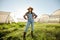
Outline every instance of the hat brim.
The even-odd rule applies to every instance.
[[[29,8],[26,10],[32,9],[33,11],[33,8]]]

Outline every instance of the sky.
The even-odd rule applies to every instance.
[[[41,14],[50,14],[54,12],[56,10],[60,9],[60,0],[0,0],[0,11],[2,11],[11,12],[12,14],[10,15],[13,15],[14,13],[15,17],[18,17],[23,18],[23,15],[27,12],[27,8],[31,6],[32,7],[34,8],[33,12],[35,12],[38,16],[39,18]]]

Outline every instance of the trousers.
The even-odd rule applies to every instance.
[[[27,32],[29,27],[30,27],[31,24],[31,31],[35,30],[34,29],[34,20],[30,20],[30,22],[28,19],[27,24],[25,30],[25,32]]]

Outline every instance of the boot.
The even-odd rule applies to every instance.
[[[26,33],[27,32],[24,32],[23,37],[25,40]]]
[[[31,31],[31,35],[33,39],[33,31]]]

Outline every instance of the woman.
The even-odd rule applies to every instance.
[[[33,9],[34,8],[30,7],[27,9],[29,11],[25,13],[27,14],[24,15],[24,19],[29,20],[27,22],[26,29],[25,27],[23,38],[25,38],[26,34],[27,31],[31,23],[31,36],[33,37],[34,25],[34,20],[37,16],[33,11],[32,13]]]

